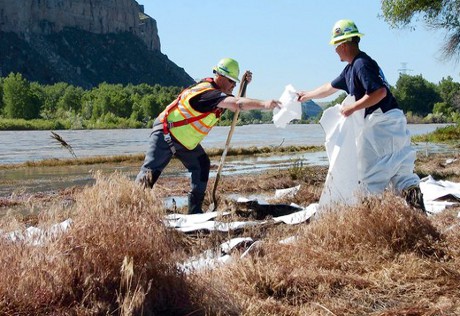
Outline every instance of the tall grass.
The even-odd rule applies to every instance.
[[[103,129],[126,128],[144,128],[146,127],[144,123],[131,119],[117,117],[113,117],[109,120],[98,120],[94,121],[92,120],[58,119],[49,120],[45,119],[34,119],[30,120],[20,119],[10,119],[0,118],[0,130],[46,130],[91,129]]]
[[[0,118],[0,130],[49,130],[70,129],[70,123],[63,120],[53,120],[35,119],[31,120],[19,119],[8,119]]]
[[[94,315],[130,311],[125,315],[155,314],[167,311],[172,314],[194,309],[190,302],[184,277],[176,267],[177,257],[174,250],[177,245],[177,241],[162,224],[162,212],[158,201],[147,191],[143,191],[126,178],[115,175],[106,178],[96,175],[96,185],[84,190],[76,198],[76,203],[72,210],[73,225],[69,230],[41,246],[35,246],[19,242],[9,242],[2,238],[0,242],[0,314],[33,315]],[[122,266],[127,267],[126,260],[130,261],[132,278],[129,283],[125,282],[120,271]],[[41,222],[44,227],[58,218],[42,215]],[[11,227],[11,223],[4,222],[1,227]]]
[[[244,315],[457,315],[460,309],[459,295],[460,291],[459,230],[453,230],[443,236],[427,217],[408,208],[401,199],[389,194],[380,199],[372,199],[366,204],[353,208],[339,207],[334,211],[325,214],[304,227],[298,235],[298,242],[288,245],[277,243],[284,235],[267,241],[260,251],[253,254],[252,258],[241,260],[234,264],[208,273],[207,277],[219,283],[233,299],[234,304],[244,311]]]
[[[0,238],[0,315],[15,315],[275,315],[458,315],[460,310],[460,233],[457,210],[448,210],[440,215],[429,217],[409,208],[402,199],[390,193],[370,199],[356,207],[338,206],[315,217],[311,222],[296,226],[264,225],[240,232],[240,236],[259,237],[262,243],[250,255],[231,264],[211,270],[197,271],[185,276],[176,266],[188,256],[218,244],[231,235],[199,235],[191,237],[166,228],[161,222],[165,211],[153,192],[142,190],[125,177],[114,174],[106,177],[96,174],[96,184],[77,193],[74,205],[69,209],[57,206],[39,216],[39,227],[45,228],[70,216],[74,220],[71,228],[40,246]],[[5,216],[0,227],[3,233],[25,228],[23,224]],[[312,184],[296,202],[302,205],[310,202],[316,188]],[[279,241],[294,234],[297,242],[282,245]],[[253,187],[258,184],[254,178]]]

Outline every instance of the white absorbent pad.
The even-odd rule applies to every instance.
[[[324,187],[319,202],[320,207],[338,203],[343,204],[352,205],[357,202],[357,195],[359,190],[358,179],[358,167],[357,142],[364,124],[364,110],[357,111],[348,117],[344,117],[340,111],[343,106],[355,102],[354,96],[348,96],[343,102],[325,110],[319,122],[325,131],[325,146],[329,162],[329,168]]]
[[[275,108],[273,111],[273,121],[275,126],[279,128],[285,128],[287,124],[291,121],[295,119],[301,119],[302,111],[301,107],[301,103],[298,101],[298,97],[295,90],[293,86],[289,84],[286,87],[279,100],[281,103],[280,108]]]

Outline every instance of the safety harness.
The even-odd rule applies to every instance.
[[[183,92],[188,89],[184,89],[174,101],[167,106],[164,112],[163,127],[164,138],[169,146],[172,153],[175,154],[176,150],[174,146],[170,132],[170,129],[173,128],[183,126],[194,122],[202,119],[209,115],[209,114],[214,113],[216,118],[220,118],[225,109],[217,108],[209,112],[206,112],[196,116],[179,121],[173,122],[168,122],[167,118],[171,110],[178,106]],[[205,81],[210,83],[214,82],[212,78],[204,78],[200,83]]]

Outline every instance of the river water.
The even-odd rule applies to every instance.
[[[56,131],[73,149],[77,157],[106,156],[144,153],[147,147],[150,129],[116,129],[114,130],[70,130]],[[261,147],[265,146],[310,145],[324,145],[324,132],[319,124],[288,125],[285,129],[277,128],[271,124],[236,126],[231,142],[233,148],[254,146]],[[45,159],[53,159],[72,158],[70,152],[59,144],[51,135],[50,131],[0,131],[0,164],[22,163],[28,161],[37,161]],[[205,148],[223,148],[229,131],[229,127],[215,127],[202,143]],[[446,124],[415,124],[408,127],[413,135],[428,133]],[[426,143],[421,145],[426,148]]]
[[[128,164],[108,164],[53,167],[20,168],[0,170],[0,197],[16,194],[52,191],[76,185],[85,185],[94,181],[92,172],[98,170],[107,173],[117,170],[134,179],[140,167],[140,162]],[[56,131],[73,149],[77,157],[107,156],[144,153],[147,147],[150,129],[117,129],[115,130],[74,130]],[[305,146],[319,146],[324,144],[324,132],[319,124],[289,125],[284,129],[278,129],[269,124],[236,127],[231,142],[231,147],[251,147],[300,145]],[[72,157],[68,150],[62,147],[51,135],[50,131],[0,131],[0,164],[22,163],[28,161],[37,161],[45,159],[67,159]],[[275,156],[227,157],[222,174],[253,173],[290,168],[295,164],[328,166],[328,161],[325,151],[316,152],[279,154]],[[202,143],[205,148],[224,148],[230,127],[215,127]],[[414,144],[419,154],[452,150],[446,146],[429,143]],[[173,160],[163,172],[163,176],[183,176],[188,173],[178,161]],[[446,124],[422,124],[408,126],[413,136],[430,132]],[[221,157],[211,157],[212,166],[218,166]],[[210,177],[215,176],[216,168],[211,171]]]

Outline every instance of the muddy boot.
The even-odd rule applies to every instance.
[[[423,199],[423,195],[419,187],[420,186],[412,186],[408,188],[407,189],[403,190],[402,194],[408,204],[413,207],[422,211],[426,214],[427,214]]]
[[[189,193],[188,196],[188,214],[199,214],[203,213],[202,206],[202,205],[204,198],[204,194],[200,195],[192,193]]]

